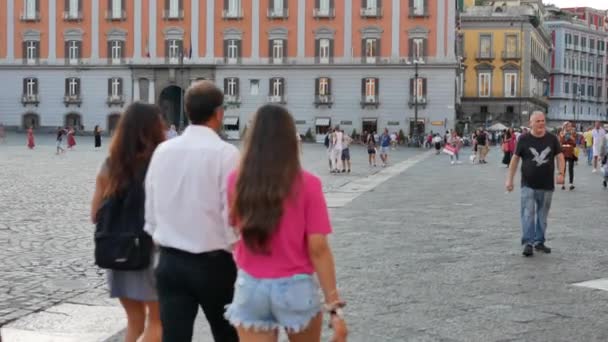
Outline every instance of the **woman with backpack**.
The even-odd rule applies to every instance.
[[[346,341],[346,326],[342,314],[343,303],[337,288],[334,261],[327,237],[332,230],[320,179],[302,168],[298,157],[293,118],[284,107],[273,105],[266,105],[259,108],[248,134],[239,168],[230,174],[227,185],[230,224],[240,233],[241,239],[236,243],[234,255],[238,270],[233,301],[228,307],[225,316],[237,329],[241,341],[278,341],[278,330],[285,330],[291,341],[319,342],[321,338],[323,308],[330,316],[330,321],[334,330],[334,342]],[[322,308],[319,287],[323,293],[326,305]],[[284,158],[267,158],[278,155]]]
[[[121,244],[115,244],[110,248],[99,250],[97,246],[100,221],[112,221],[112,215],[119,216],[122,222],[125,217],[130,221],[141,223],[141,227],[132,227],[143,234],[144,212],[144,178],[151,156],[158,145],[165,140],[164,127],[160,110],[157,106],[137,102],[130,105],[120,119],[110,149],[109,156],[102,166],[97,176],[96,185],[91,207],[91,220],[98,225],[96,233],[96,264],[108,269],[107,274],[111,297],[119,299],[126,312],[128,324],[125,342],[135,342],[143,335],[142,342],[161,341],[162,332],[158,302],[152,266],[152,238],[136,240],[136,246],[147,244],[150,255],[144,255],[143,269],[125,270],[101,266],[100,261],[105,253],[115,252],[120,253]],[[127,212],[116,212],[108,209],[109,202],[129,198],[129,208],[137,209]],[[119,235],[123,226],[116,222],[113,233]],[[125,201],[111,209],[120,208]],[[130,263],[134,260],[124,260]],[[128,257],[133,256],[127,252]]]

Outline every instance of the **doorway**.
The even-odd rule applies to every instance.
[[[120,118],[120,114],[116,113],[112,114],[110,114],[107,119],[107,130],[109,134],[109,135],[113,135],[114,132],[118,124]]]
[[[40,118],[38,114],[32,113],[27,113],[23,115],[22,120],[22,127],[25,131],[26,130],[31,127],[34,129],[36,129],[40,127]]]
[[[161,93],[159,99],[159,104],[163,116],[168,126],[173,125],[179,130],[187,126],[188,122],[185,112],[183,112],[183,102],[184,92],[182,88],[173,85],[165,88]]]
[[[76,131],[82,130],[84,128],[82,125],[81,117],[79,114],[75,113],[70,113],[65,116],[64,128],[65,127],[71,127]]]
[[[362,132],[366,132],[371,134],[379,132],[378,131],[377,122],[377,118],[363,118],[362,121]],[[365,140],[368,137],[364,137]]]

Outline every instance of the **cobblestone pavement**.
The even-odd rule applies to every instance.
[[[506,195],[503,186],[506,169],[499,164],[498,148],[493,148],[487,165],[450,165],[446,156],[432,156],[357,198],[344,207],[330,210],[335,233],[330,237],[336,259],[339,285],[348,305],[346,312],[352,341],[608,341],[608,327],[605,323],[608,304],[608,292],[575,287],[570,284],[608,276],[608,237],[605,232],[608,192],[601,189],[601,178],[585,165],[576,166],[576,191],[556,190],[550,215],[547,244],[555,249],[551,255],[521,256],[519,214],[519,190]],[[101,274],[91,264],[91,228],[87,215],[94,174],[104,155],[79,146],[79,150],[59,157],[52,155],[52,145],[30,153],[21,148],[0,146],[1,169],[0,186],[0,252],[0,309],[0,322],[55,303],[69,301],[94,305],[109,303]],[[322,146],[305,145],[304,165],[322,174],[327,192],[336,191],[347,182],[370,174],[362,148],[354,152],[357,172],[350,176],[328,176]],[[202,319],[197,326],[196,342],[210,341],[206,325]],[[392,155],[397,160],[405,160],[420,151],[400,150]]]
[[[74,298],[92,301],[91,289],[105,295],[104,273],[92,265],[92,237],[93,227],[89,220],[89,208],[96,173],[107,152],[107,139],[102,150],[94,151],[92,137],[78,137],[76,149],[59,156],[55,155],[54,136],[49,134],[36,136],[37,147],[30,151],[25,146],[25,135],[10,134],[5,144],[0,144],[0,261],[0,326],[25,315]],[[378,172],[380,168],[370,169],[366,164],[367,156],[360,146],[353,147],[353,170],[352,174],[329,175],[323,145],[304,144],[303,163],[306,168],[321,175],[323,179],[325,191],[332,191],[353,180]],[[402,149],[394,152],[392,156],[395,162],[401,161],[419,151]]]

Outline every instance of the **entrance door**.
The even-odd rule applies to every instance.
[[[329,118],[316,118],[315,123],[315,141],[318,143],[324,143],[325,139],[326,136],[331,126],[331,119]]]
[[[112,114],[110,114],[107,119],[107,130],[111,136],[114,132],[118,124],[118,122],[120,118],[120,114],[116,113]]]
[[[185,112],[183,112],[183,98],[184,96],[182,88],[175,86],[169,86],[162,91],[159,98],[159,104],[164,118],[168,125],[174,125],[178,129],[186,127],[188,123]],[[181,119],[181,126],[180,123],[180,117]]]
[[[362,121],[362,133],[366,133],[364,132],[371,133],[378,132],[377,123],[377,119],[375,118],[364,118]],[[368,137],[363,137],[364,140]]]
[[[226,139],[236,140],[240,139],[240,134],[239,117],[231,116],[225,116],[224,119],[223,126],[223,130],[226,135]]]
[[[417,129],[414,120],[410,120],[410,136],[413,137],[417,135],[421,135],[424,136],[425,132],[425,125],[424,120],[418,120],[418,125]]]
[[[81,117],[79,114],[75,113],[71,113],[66,115],[65,120],[65,127],[72,127],[75,131],[82,130],[82,126]]]
[[[40,120],[39,115],[38,115],[34,113],[28,113],[24,115],[23,114],[22,123],[22,128],[26,130],[27,129],[31,127],[34,129],[36,129],[40,127]]]

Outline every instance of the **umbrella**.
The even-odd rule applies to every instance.
[[[508,127],[501,123],[496,123],[488,128],[488,130],[493,131],[502,131],[508,129]]]

